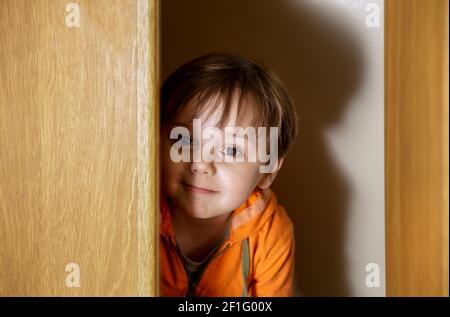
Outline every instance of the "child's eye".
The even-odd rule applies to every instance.
[[[191,145],[193,141],[192,138],[183,136],[180,136],[182,137],[177,140],[180,140],[181,138],[181,144],[184,145]]]
[[[226,147],[224,150],[224,154],[230,156],[237,157],[241,156],[242,153],[240,149],[236,147]]]
[[[185,146],[190,146],[194,147],[195,145],[195,143],[192,137],[188,136],[179,135],[177,140],[175,141],[181,141],[181,144]]]

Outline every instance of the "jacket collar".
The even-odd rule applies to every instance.
[[[277,210],[277,200],[275,194],[270,188],[264,189],[256,188],[247,200],[239,207],[232,212],[230,220],[229,234],[228,238],[229,242],[235,242],[244,239],[262,227],[270,216]],[[160,193],[160,235],[168,237],[174,242],[174,235],[168,201],[166,196]]]

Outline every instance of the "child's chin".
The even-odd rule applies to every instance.
[[[210,214],[210,213],[203,211],[192,211],[189,213],[191,217],[198,219],[209,219],[214,217],[215,216]]]
[[[207,210],[201,209],[191,209],[189,212],[189,216],[190,216],[197,219],[203,219],[205,220],[213,218],[218,216],[218,214]]]

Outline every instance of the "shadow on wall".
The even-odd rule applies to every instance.
[[[305,296],[352,296],[348,284],[345,243],[346,221],[350,193],[345,177],[339,170],[325,142],[322,131],[338,123],[351,96],[356,93],[363,76],[363,58],[361,50],[351,33],[333,19],[312,8],[309,0],[274,1],[270,0],[229,0],[225,1],[197,0],[164,0],[160,2],[161,18],[161,75],[163,80],[178,66],[194,57],[215,51],[229,52],[251,57],[261,61],[275,71],[286,85],[296,105],[299,117],[299,138],[287,157],[273,188],[277,194],[280,204],[285,207],[294,224],[296,233],[296,276],[297,294]]]

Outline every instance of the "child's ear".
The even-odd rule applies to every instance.
[[[266,189],[266,188],[270,187],[276,176],[278,172],[281,168],[283,164],[284,160],[284,156],[277,161],[277,165],[274,171],[275,172],[265,174],[260,181],[257,186],[258,187],[262,189]]]

